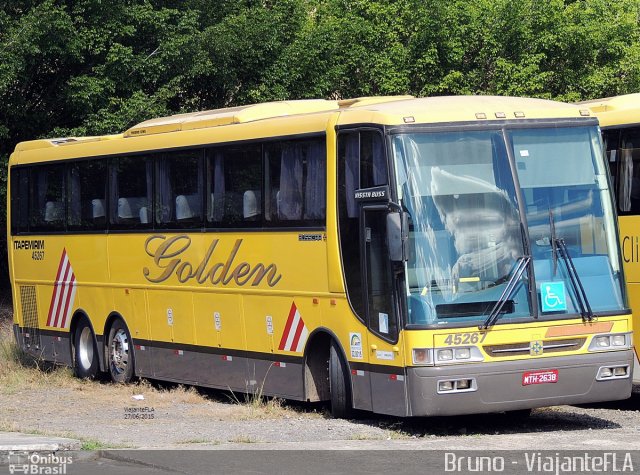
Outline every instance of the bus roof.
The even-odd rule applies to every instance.
[[[569,104],[539,99],[492,96],[448,96],[421,98],[409,96],[381,96],[338,100],[319,99],[272,102],[175,115],[148,120],[135,125],[121,134],[90,137],[75,137],[44,139],[22,142],[16,146],[15,152],[25,152],[38,149],[38,155],[18,158],[16,153],[11,158],[11,164],[121,153],[277,136],[282,136],[325,131],[332,115],[339,113],[336,125],[365,124],[393,125],[473,122],[493,120],[506,120],[572,118],[589,115],[588,109]]]
[[[601,127],[605,128],[622,125],[635,125],[640,123],[640,92],[634,94],[630,94],[579,102],[578,105],[587,107],[598,117]]]
[[[338,124],[361,123],[375,123],[387,125],[422,124],[468,122],[474,122],[492,120],[549,119],[584,117],[590,115],[589,110],[569,104],[541,99],[497,96],[439,96],[434,97],[405,99],[373,104],[355,104],[347,110],[342,111]]]

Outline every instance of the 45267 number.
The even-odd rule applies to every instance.
[[[450,334],[444,340],[445,344],[452,346],[452,345],[456,345],[473,344],[481,343],[486,339],[487,332],[482,333],[478,332],[474,332],[470,333],[466,333]]]

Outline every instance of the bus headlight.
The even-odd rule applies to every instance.
[[[412,348],[412,361],[415,366],[432,366],[435,364],[451,364],[483,361],[484,357],[478,347],[474,346],[469,347],[433,348]]]
[[[442,348],[435,348],[435,357],[436,355],[435,364],[449,364],[484,361],[484,358],[479,348],[475,346],[470,346],[466,347]]]
[[[611,345],[615,347],[615,346],[619,347],[627,345],[626,344],[626,336],[624,335],[612,335],[611,338]]]
[[[626,333],[610,334],[595,335],[590,344],[588,350],[592,352],[616,350],[622,350],[631,348],[632,343],[631,332]]]

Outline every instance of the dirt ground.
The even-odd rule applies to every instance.
[[[527,418],[515,418],[511,415],[497,414],[459,417],[406,419],[360,414],[353,420],[333,420],[323,405],[285,402],[276,400],[245,399],[242,395],[221,391],[207,390],[143,381],[133,385],[114,385],[104,381],[81,381],[74,378],[69,369],[40,367],[20,360],[12,340],[10,314],[5,302],[0,311],[0,430],[69,437],[81,440],[85,449],[117,448],[226,448],[299,447],[301,443],[321,448],[353,448],[379,441],[381,447],[451,449],[585,449],[640,449],[640,392],[627,401],[579,407],[567,406],[537,409]]]

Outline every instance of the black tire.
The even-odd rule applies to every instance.
[[[106,362],[111,380],[116,383],[128,383],[134,378],[135,372],[135,364],[133,343],[128,328],[122,320],[118,319],[112,325],[108,336],[106,350]]]
[[[93,379],[97,375],[99,366],[98,359],[98,352],[94,333],[89,323],[86,318],[82,318],[79,322],[74,333],[74,348],[73,355],[74,373],[76,377],[83,379]]]
[[[331,413],[334,418],[347,418],[351,416],[352,412],[352,404],[350,386],[346,365],[335,342],[332,342],[330,349],[329,366],[329,372],[331,403]]]

